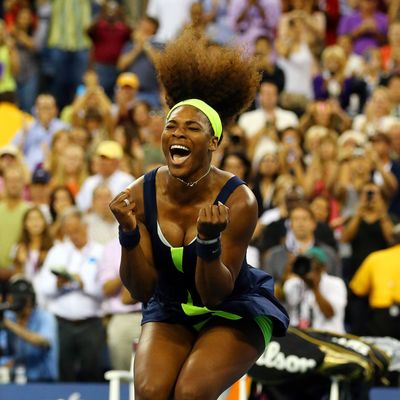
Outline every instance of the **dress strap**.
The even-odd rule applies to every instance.
[[[158,169],[157,168],[149,172],[144,175],[144,183],[143,187],[144,193],[144,207],[145,219],[146,227],[153,232],[157,232],[157,214],[156,191],[156,176]]]
[[[217,197],[214,203],[215,205],[219,202],[225,204],[231,193],[239,186],[243,184],[245,184],[246,183],[236,176],[233,176],[228,180],[222,188]]]

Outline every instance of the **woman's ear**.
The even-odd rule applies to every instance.
[[[209,143],[208,150],[211,151],[216,151],[218,147],[218,138],[216,136],[212,136],[210,140],[209,139]]]

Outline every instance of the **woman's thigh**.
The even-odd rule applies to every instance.
[[[216,400],[220,394],[247,372],[264,351],[264,339],[260,329],[254,321],[244,320],[234,322],[217,320],[217,322],[207,327],[201,332],[185,362],[181,369],[175,388],[175,400],[192,399]]]
[[[143,325],[138,347],[135,356],[134,375],[136,399],[139,400],[155,399],[160,400],[168,399],[173,390],[177,377],[186,359],[192,348],[195,339],[193,333],[182,325],[156,322],[150,322]]]

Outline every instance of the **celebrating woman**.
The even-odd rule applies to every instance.
[[[262,353],[272,334],[283,335],[289,323],[286,312],[273,295],[273,281],[269,275],[248,265],[244,256],[257,221],[257,203],[250,189],[238,178],[211,165],[211,158],[221,139],[223,125],[248,106],[254,98],[259,78],[253,63],[236,50],[211,46],[189,31],[168,46],[158,62],[159,78],[165,89],[167,103],[171,107],[162,135],[162,147],[167,165],[152,171],[136,181],[109,204],[120,225],[120,241],[122,248],[120,275],[133,298],[143,302],[143,327],[135,360],[135,390],[137,399],[215,399],[249,369]]]

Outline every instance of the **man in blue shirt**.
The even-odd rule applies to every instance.
[[[5,365],[9,367],[12,375],[14,375],[16,368],[21,366],[25,368],[28,382],[48,381],[56,381],[58,378],[58,344],[57,323],[55,317],[45,310],[36,307],[35,302],[35,293],[32,284],[26,279],[21,277],[17,277],[11,280],[7,296],[7,299],[10,305],[0,326],[0,347],[0,365]]]

